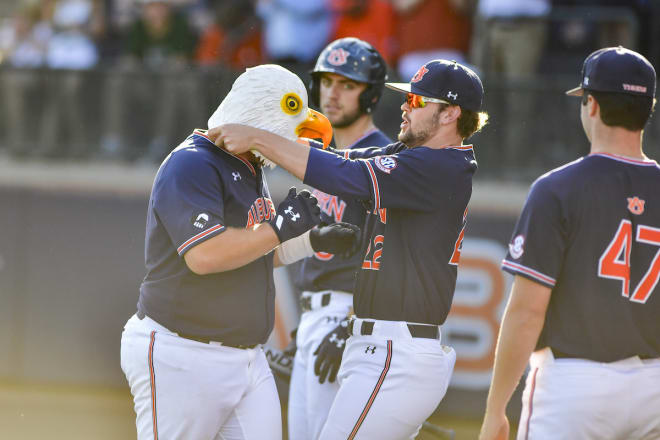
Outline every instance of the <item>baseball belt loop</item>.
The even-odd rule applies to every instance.
[[[347,328],[348,332],[351,336],[355,336],[354,328],[356,319],[356,317],[355,315],[351,315],[348,321]]]

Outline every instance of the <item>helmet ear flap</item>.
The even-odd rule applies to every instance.
[[[359,99],[359,103],[360,111],[364,113],[372,113],[380,99],[383,89],[383,84],[368,84],[366,89],[360,94]]]

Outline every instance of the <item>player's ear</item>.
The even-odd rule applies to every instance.
[[[587,99],[587,103],[589,115],[593,117],[595,117],[599,111],[599,105],[597,100],[590,94]]]
[[[449,124],[453,122],[458,120],[462,112],[461,107],[457,105],[449,105],[442,111],[441,116],[441,121],[446,124]]]

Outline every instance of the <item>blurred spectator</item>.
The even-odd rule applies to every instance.
[[[2,72],[2,88],[3,92],[6,118],[5,122],[7,137],[6,141],[9,152],[15,156],[23,156],[29,154],[36,145],[34,137],[29,135],[30,129],[34,124],[34,118],[29,116],[36,114],[36,106],[31,106],[35,94],[40,88],[39,71],[34,69],[41,68],[44,64],[49,40],[52,34],[51,24],[43,20],[43,8],[38,0],[29,1],[23,0],[17,6],[15,14],[0,31],[0,61],[7,69]]]
[[[83,72],[92,68],[97,64],[99,57],[94,40],[95,9],[93,0],[56,0],[54,4],[52,19],[53,33],[48,42],[45,58],[45,67],[59,71],[48,75],[46,98],[42,111],[42,120],[38,137],[38,146],[35,151],[36,155],[50,157],[61,156],[81,157],[89,153],[89,146],[82,101],[81,102],[85,76]]]
[[[527,77],[536,73],[546,39],[547,27],[546,19],[550,11],[550,0],[479,0],[477,12],[476,28],[473,40],[473,63],[486,73],[496,73],[510,78]]]
[[[642,22],[648,5],[647,0],[553,0],[553,5],[566,8],[581,7],[584,12],[587,8],[599,13],[599,20],[587,20],[579,14],[575,13],[575,19],[556,24],[560,29],[559,35],[566,44],[572,46],[586,46],[580,55],[584,57],[584,52],[589,52],[597,48],[621,45],[625,47],[636,49],[638,45],[637,33]]]
[[[141,0],[140,16],[129,28],[123,53],[118,64],[118,71],[109,73],[106,80],[104,135],[101,140],[101,157],[120,158],[131,160],[141,157],[145,162],[158,163],[172,149],[179,117],[186,115],[194,121],[193,125],[205,120],[206,106],[200,106],[197,77],[189,71],[196,43],[196,38],[185,17],[172,7],[168,0]],[[154,117],[153,127],[141,127],[140,142],[148,142],[138,148],[130,148],[126,142],[126,128],[124,124],[127,112],[137,108],[154,110],[141,113],[143,118],[145,114]],[[155,133],[151,138],[144,139],[145,133]],[[144,72],[148,77],[139,75]],[[141,101],[135,103],[133,99]]]
[[[482,77],[487,82],[495,80],[493,88],[506,91],[490,102],[490,113],[498,116],[492,120],[494,130],[499,138],[495,141],[500,145],[499,152],[501,160],[512,168],[520,167],[541,157],[534,149],[539,134],[538,119],[535,115],[538,109],[536,101],[538,94],[539,82],[534,80],[537,73],[545,45],[548,27],[547,18],[550,11],[550,0],[479,0],[472,48],[473,62],[486,74]]]
[[[216,7],[216,20],[202,35],[196,53],[196,61],[203,66],[213,66],[222,65],[240,72],[248,67],[262,63],[261,37],[260,21],[255,13],[254,4],[252,0],[225,0]]]
[[[330,40],[334,40],[347,37],[354,37],[369,42],[381,54],[389,65],[394,61],[395,49],[395,41],[394,37],[395,27],[395,15],[391,4],[386,0],[330,0],[330,7],[334,17],[334,30]]]
[[[266,57],[273,62],[285,65],[299,63],[304,65],[302,69],[311,68],[319,53],[329,40],[332,29],[332,16],[326,0],[257,0],[257,12],[263,23],[262,41]]]
[[[398,20],[396,35],[399,50],[398,71],[403,80],[408,81],[416,72],[419,66],[433,59],[444,59],[455,60],[464,64],[470,43],[471,30],[471,13],[473,8],[474,0],[390,0],[397,12]]]

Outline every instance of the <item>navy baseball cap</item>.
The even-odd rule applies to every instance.
[[[624,93],[633,95],[654,97],[656,85],[656,74],[655,70],[648,60],[637,52],[619,46],[605,48],[595,51],[585,59],[582,69],[582,81],[579,86],[566,92],[569,96],[583,96],[583,90]]]
[[[477,74],[469,68],[454,61],[438,59],[430,61],[421,67],[413,77],[409,83],[385,83],[386,87],[397,91],[408,92],[426,97],[442,100],[452,105],[458,105],[468,110],[479,111],[482,105],[484,92],[482,83]]]

